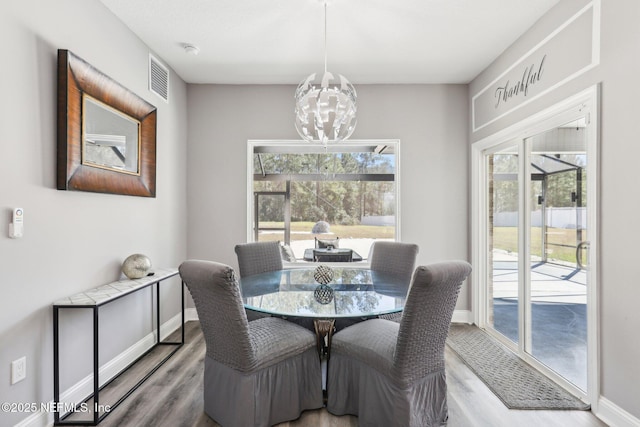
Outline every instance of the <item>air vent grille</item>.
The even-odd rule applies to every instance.
[[[154,57],[150,54],[149,59],[149,90],[168,102],[169,74],[169,70]]]

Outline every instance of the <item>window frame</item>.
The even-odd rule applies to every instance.
[[[389,146],[393,147],[395,160],[395,170],[394,174],[395,190],[395,222],[394,241],[400,241],[401,231],[401,182],[400,141],[396,139],[369,139],[365,140],[352,140],[328,144],[326,148],[322,143],[307,142],[296,140],[247,140],[246,175],[246,181],[247,185],[246,198],[247,207],[246,212],[246,234],[247,242],[255,242],[253,226],[253,217],[255,208],[254,203],[254,190],[253,186],[254,166],[254,160],[253,156],[256,147],[279,147],[284,146],[288,149],[299,149],[301,154],[327,150],[333,150],[337,152],[347,152],[361,146],[373,146],[378,147],[385,146]],[[339,147],[345,147],[344,151]]]

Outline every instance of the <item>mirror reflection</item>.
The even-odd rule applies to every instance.
[[[140,122],[83,93],[83,133],[82,164],[139,175],[139,157],[140,143],[139,130]]]

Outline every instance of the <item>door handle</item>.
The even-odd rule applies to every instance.
[[[587,251],[587,254],[590,246],[590,242],[588,241],[582,241],[577,245],[576,250],[576,258],[577,264],[580,269],[584,269],[587,270],[589,265],[585,266],[585,265],[582,261],[582,255],[583,251]],[[587,263],[589,258],[587,255]]]

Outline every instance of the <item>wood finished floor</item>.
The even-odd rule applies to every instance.
[[[186,344],[139,388],[98,425],[105,427],[140,427],[144,426],[163,427],[191,427],[220,426],[203,412],[203,365],[205,345],[198,322],[187,322],[186,327]],[[589,411],[537,410],[509,410],[502,403],[464,364],[457,355],[447,348],[446,355],[447,378],[448,382],[449,427],[461,427],[480,426],[495,427],[532,426],[585,427],[606,426]],[[304,412],[297,420],[280,424],[277,427],[345,427],[358,426],[358,418],[353,416],[333,416],[324,409]],[[125,385],[128,380],[123,376],[110,393],[118,394]],[[106,397],[101,396],[101,402],[107,403]]]

